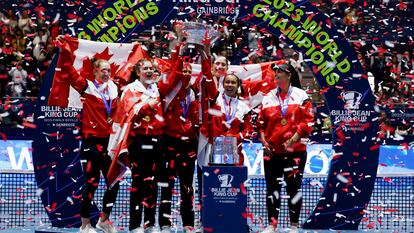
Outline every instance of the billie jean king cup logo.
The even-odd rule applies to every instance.
[[[347,109],[359,109],[360,102],[362,95],[361,93],[353,91],[349,91],[341,93],[342,100],[346,103],[345,104],[344,108]]]
[[[232,182],[234,177],[232,176],[234,175],[227,174],[223,174],[221,175],[222,174],[218,175],[218,178],[221,183],[220,187],[226,187],[224,188],[231,187],[232,187],[231,182]]]

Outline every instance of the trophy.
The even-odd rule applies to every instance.
[[[210,162],[210,164],[215,165],[237,165],[240,161],[238,152],[237,147],[237,138],[235,137],[225,136],[221,136],[219,137],[215,137],[213,141],[213,150]]]
[[[182,36],[186,37],[186,43],[193,44],[203,45],[202,41],[206,38],[208,38],[211,40],[211,44],[215,42],[218,38],[220,34],[218,31],[217,31],[210,25],[205,24],[196,22],[184,22],[180,24]]]

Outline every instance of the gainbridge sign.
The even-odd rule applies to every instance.
[[[338,33],[328,18],[307,1],[267,0],[232,1],[228,0],[176,0],[142,1],[121,0],[113,2],[108,1],[104,6],[91,12],[77,25],[74,31],[78,38],[107,42],[128,42],[138,34],[147,29],[154,31],[156,27],[171,30],[173,20],[199,20],[212,25],[220,15],[230,19],[239,20],[266,30],[282,39],[298,52],[303,53],[307,64],[314,74],[324,94],[333,125],[333,145],[330,164],[326,186],[318,203],[303,225],[306,229],[357,229],[373,190],[378,164],[379,145],[374,144],[378,128],[377,113],[374,109],[374,98],[367,80],[366,73],[358,61],[355,53],[348,43],[344,35]],[[67,203],[67,197],[61,193],[78,195],[81,188],[82,173],[79,163],[79,134],[78,125],[71,127],[46,127],[42,117],[41,107],[46,105],[54,71],[53,64],[44,80],[38,104],[37,125],[38,132],[34,141],[34,164],[37,180],[40,188],[49,190],[48,197],[42,195],[43,204],[47,207],[58,206],[59,210],[52,210],[48,212],[54,226],[73,226],[79,224],[78,203]],[[51,174],[64,177],[58,181],[67,183],[58,184],[47,180]]]

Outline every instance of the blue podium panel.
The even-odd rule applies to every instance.
[[[203,195],[202,220],[204,228],[204,232],[227,233],[242,233],[247,231],[247,220],[246,216],[247,202],[247,192],[244,186],[244,183],[247,179],[247,167],[225,166],[211,166],[207,167],[203,167],[203,182],[202,191]]]

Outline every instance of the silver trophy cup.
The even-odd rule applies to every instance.
[[[205,24],[196,22],[184,22],[180,25],[182,25],[182,33],[185,38],[186,36],[186,43],[203,45],[203,41],[206,37],[210,39],[213,44],[218,38],[220,34],[218,31],[217,31],[210,25]]]
[[[237,165],[240,161],[240,160],[237,148],[237,141],[236,137],[222,136],[220,137],[215,137],[213,143],[213,150],[210,162],[210,164],[217,165]]]

